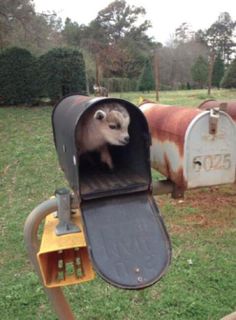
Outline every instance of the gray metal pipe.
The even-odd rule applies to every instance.
[[[38,230],[39,226],[45,217],[58,209],[57,203],[57,199],[55,198],[46,201],[42,203],[33,210],[29,215],[26,220],[24,228],[24,238],[26,246],[30,260],[36,271],[43,284],[43,282],[37,258],[37,253],[39,250],[40,242],[38,236]],[[49,288],[43,287],[48,297],[52,304],[57,315],[60,320],[75,320],[75,318],[61,288]]]
[[[161,195],[166,194],[173,193],[174,189],[174,185],[175,186],[173,182],[169,180],[161,180],[157,181],[153,181],[152,184],[152,192],[154,196],[157,195]]]
[[[234,312],[232,313],[228,315],[227,315],[220,320],[235,320],[236,318],[236,312]]]

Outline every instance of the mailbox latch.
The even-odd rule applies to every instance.
[[[212,134],[216,134],[217,132],[218,122],[220,113],[220,109],[217,107],[218,108],[214,108],[210,110],[209,123],[209,133]]]

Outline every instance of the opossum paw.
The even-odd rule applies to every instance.
[[[114,166],[112,162],[111,163],[107,163],[108,166],[111,171],[115,170],[114,169]]]
[[[113,163],[103,162],[101,162],[102,169],[107,171],[108,172],[112,173],[114,170],[114,168]]]
[[[108,173],[114,173],[114,166],[110,167],[108,167]]]

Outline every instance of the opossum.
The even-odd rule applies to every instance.
[[[88,111],[82,118],[78,128],[77,135],[77,143],[78,147],[79,155],[92,151],[98,151],[100,155],[101,162],[107,164],[110,169],[113,169],[113,162],[110,153],[108,149],[108,145],[124,146],[129,143],[130,136],[129,138],[128,128],[130,121],[130,117],[128,111],[124,107],[117,103],[107,103],[102,105]]]

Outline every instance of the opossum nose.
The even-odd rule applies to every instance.
[[[129,142],[130,138],[131,137],[127,136],[125,138],[124,136],[124,140],[127,144]]]

